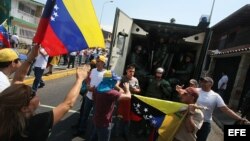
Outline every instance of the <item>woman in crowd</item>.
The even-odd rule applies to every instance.
[[[0,95],[0,141],[20,141],[18,140],[26,141],[24,140],[31,141],[43,141],[47,140],[50,131],[53,126],[60,121],[63,116],[72,108],[79,94],[82,82],[87,76],[87,74],[90,69],[90,65],[86,65],[81,68],[77,68],[76,80],[73,86],[62,103],[57,106],[51,111],[40,113],[35,115],[34,113],[37,108],[39,104],[39,99],[32,90],[30,86],[23,84],[14,84],[9,87],[3,91]]]

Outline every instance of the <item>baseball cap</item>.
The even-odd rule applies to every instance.
[[[19,57],[16,51],[10,48],[3,48],[5,49],[1,49],[0,52],[0,62],[7,62],[14,61],[14,60],[19,58]]]
[[[96,60],[94,59],[92,59],[90,64],[96,65],[94,64],[96,64]]]
[[[117,82],[117,81],[121,79],[121,77],[120,77],[113,72],[109,70],[106,70],[103,76],[103,79],[97,87],[97,91],[100,93],[102,93],[112,90],[115,86]]]
[[[213,79],[210,77],[201,77],[200,80],[204,81],[209,82],[213,85],[214,83]]]
[[[106,61],[106,57],[102,55],[101,55],[96,58],[105,63]]]

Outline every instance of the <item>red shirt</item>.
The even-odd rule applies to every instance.
[[[110,122],[111,124],[112,115],[114,108],[115,103],[120,96],[121,95],[118,91],[114,90],[111,90],[105,93],[98,93],[96,90],[93,94],[94,106],[94,118],[93,116],[94,123],[96,127],[108,127],[109,125]]]

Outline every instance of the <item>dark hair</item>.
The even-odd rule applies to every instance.
[[[0,68],[5,68],[9,66],[12,62],[13,61],[9,61],[7,62],[0,62]]]
[[[30,101],[33,97],[34,96],[31,87],[27,85],[23,84],[14,84],[9,87],[5,89],[1,94],[0,92],[0,132],[0,139],[9,140],[11,140],[12,136],[17,134],[23,136],[25,136],[26,121],[25,115],[21,110],[23,107],[28,106]]]
[[[18,63],[20,59],[18,58],[12,61],[4,62],[0,62],[0,68],[5,68],[9,66],[12,62],[15,62],[17,64]]]
[[[128,66],[127,64],[126,70],[131,69],[135,69],[135,64],[129,64]]]

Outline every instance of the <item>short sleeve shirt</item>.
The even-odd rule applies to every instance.
[[[0,72],[0,93],[4,90],[11,85],[9,80],[7,76],[1,71]]]
[[[105,69],[101,70],[103,71],[98,71],[97,68],[96,68],[92,69],[92,70],[89,77],[90,77],[90,86],[92,87],[93,86],[97,87],[103,79],[103,74],[105,73]],[[87,96],[88,98],[92,100],[93,99],[92,96],[92,92],[88,91]]]
[[[212,120],[212,114],[216,106],[217,107],[221,107],[226,106],[226,105],[220,95],[212,90],[211,90],[208,92],[206,92],[200,89],[198,89],[199,91],[198,90],[199,94],[199,97],[197,101],[197,105],[206,107],[208,108],[207,110],[203,110],[204,118],[204,122],[209,122],[209,124]]]

